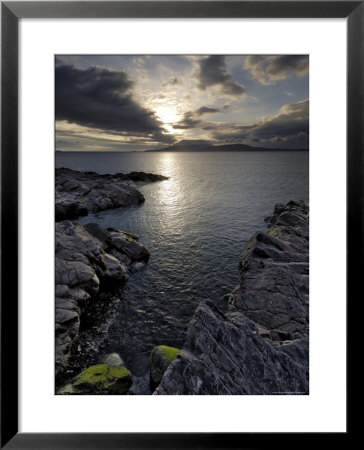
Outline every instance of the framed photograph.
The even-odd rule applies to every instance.
[[[259,446],[269,439],[311,438],[312,433],[335,433],[339,439],[347,437],[347,303],[360,279],[362,264],[363,32],[363,2],[268,1],[21,2],[2,2],[1,293],[1,445],[5,448],[237,448]]]

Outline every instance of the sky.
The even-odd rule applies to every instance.
[[[307,149],[309,145],[309,59],[307,55],[58,55],[55,64],[55,87],[56,151],[141,151],[168,147],[181,141],[202,140],[215,145],[237,144],[241,143],[257,147]]]

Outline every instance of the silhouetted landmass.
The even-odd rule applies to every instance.
[[[195,141],[191,140],[182,140],[173,145],[159,149],[149,150],[145,150],[148,152],[177,151],[175,152],[207,152],[230,151],[308,151],[308,149],[301,149],[279,148],[254,147],[246,144],[234,144],[214,145],[208,141],[198,140]]]

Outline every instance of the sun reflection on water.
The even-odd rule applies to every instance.
[[[160,173],[170,178],[169,179],[160,183],[159,192],[161,203],[165,206],[176,208],[178,204],[180,195],[180,187],[176,176],[177,172],[177,166],[176,155],[168,153],[164,154],[161,154],[160,165]]]
[[[161,173],[166,176],[171,177],[176,171],[176,157],[173,153],[169,153],[165,152],[167,153],[161,153],[160,156],[161,156],[159,162]]]

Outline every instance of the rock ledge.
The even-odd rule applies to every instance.
[[[102,175],[95,172],[81,172],[66,168],[57,168],[55,174],[56,195],[55,208],[55,217],[56,221],[71,219],[86,215],[90,212],[96,212],[123,206],[127,206],[137,204],[144,202],[144,197],[139,190],[135,187],[134,182],[152,182],[166,180],[167,177],[150,173],[140,172],[132,172],[129,174],[118,173],[113,175],[107,174]]]

